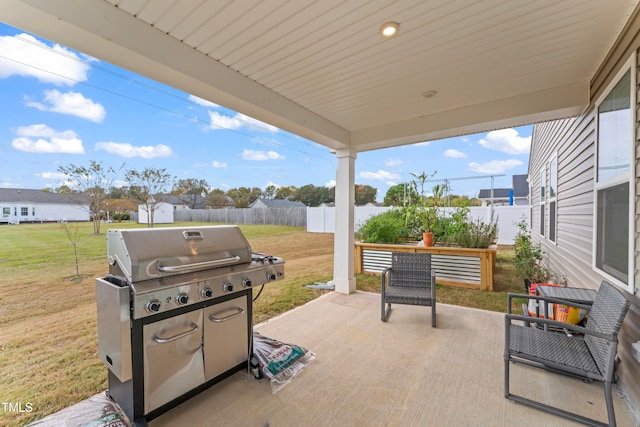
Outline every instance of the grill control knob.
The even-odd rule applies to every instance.
[[[272,272],[267,272],[266,275],[268,281],[271,281],[276,280],[276,275]]]
[[[226,292],[233,292],[233,284],[229,283],[226,283],[225,285],[224,283],[223,290]]]
[[[146,305],[146,310],[151,313],[155,313],[159,311],[161,307],[161,304],[159,300],[150,300]]]
[[[201,293],[203,297],[208,298],[212,297],[213,293],[212,289],[208,287],[203,289],[202,289]]]
[[[250,279],[246,278],[244,280],[243,278],[242,285],[245,287],[251,287],[252,285],[252,281]]]
[[[188,295],[185,293],[181,293],[176,296],[176,301],[177,303],[182,305],[187,304],[188,300]]]

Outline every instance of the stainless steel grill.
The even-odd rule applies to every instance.
[[[252,288],[284,278],[284,260],[273,256],[254,253],[238,226],[209,226],[209,227],[109,230],[107,234],[108,275],[96,280],[98,315],[98,355],[109,370],[109,395],[116,400],[133,422],[142,424],[246,366],[252,354]]]

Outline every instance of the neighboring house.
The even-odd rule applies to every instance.
[[[526,174],[512,176],[512,188],[494,188],[492,196],[492,189],[481,189],[479,193],[478,197],[485,205],[488,202],[494,205],[510,205],[510,198],[513,197],[513,205],[525,205],[529,204],[529,187]],[[511,192],[513,196],[509,196]]]
[[[174,206],[174,210],[190,209],[187,203],[179,196],[168,196],[164,201]],[[199,195],[195,195],[195,205],[192,209],[207,209],[206,203],[206,199]]]
[[[153,214],[153,224],[165,224],[174,222],[174,214],[175,206],[169,203],[165,202],[157,202],[155,206]],[[146,205],[140,204],[138,207],[138,223],[143,224],[148,224],[148,213],[146,209]]]
[[[11,188],[0,188],[0,223],[6,223],[17,224],[21,222],[54,222],[63,220],[66,221],[90,221],[90,216],[89,205],[81,204],[64,195],[40,190]]]
[[[304,208],[306,207],[302,202],[298,201],[294,201],[279,199],[271,199],[259,198],[249,205],[250,208],[289,208],[293,207],[298,208]]]
[[[640,15],[635,13],[590,81],[589,105],[580,116],[538,124],[534,127],[529,166],[529,180],[531,187],[532,223],[532,237],[542,245],[552,270],[566,276],[569,286],[595,288],[604,280],[625,291],[633,302],[620,333],[618,377],[623,392],[638,414],[640,414],[640,361],[633,358],[632,343],[640,342],[640,224],[638,220],[640,212],[639,115],[638,82],[640,38]]]

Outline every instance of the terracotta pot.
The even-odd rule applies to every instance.
[[[433,233],[431,232],[424,232],[423,235],[423,242],[425,247],[428,247],[433,246]]]

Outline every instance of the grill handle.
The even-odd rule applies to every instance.
[[[167,338],[161,338],[154,334],[153,339],[155,342],[161,344],[171,342],[177,340],[186,336],[198,330],[198,326],[194,323],[191,323],[191,329]]]
[[[176,266],[157,266],[158,271],[166,273],[178,273],[191,272],[200,270],[221,265],[221,264],[236,263],[241,259],[237,255],[232,257],[223,259],[207,261],[196,263],[182,265]]]
[[[209,316],[209,320],[215,323],[219,323],[227,321],[242,315],[245,311],[245,310],[239,307],[233,307],[233,310],[235,310],[235,312],[225,317],[219,318],[214,316],[215,313]]]

